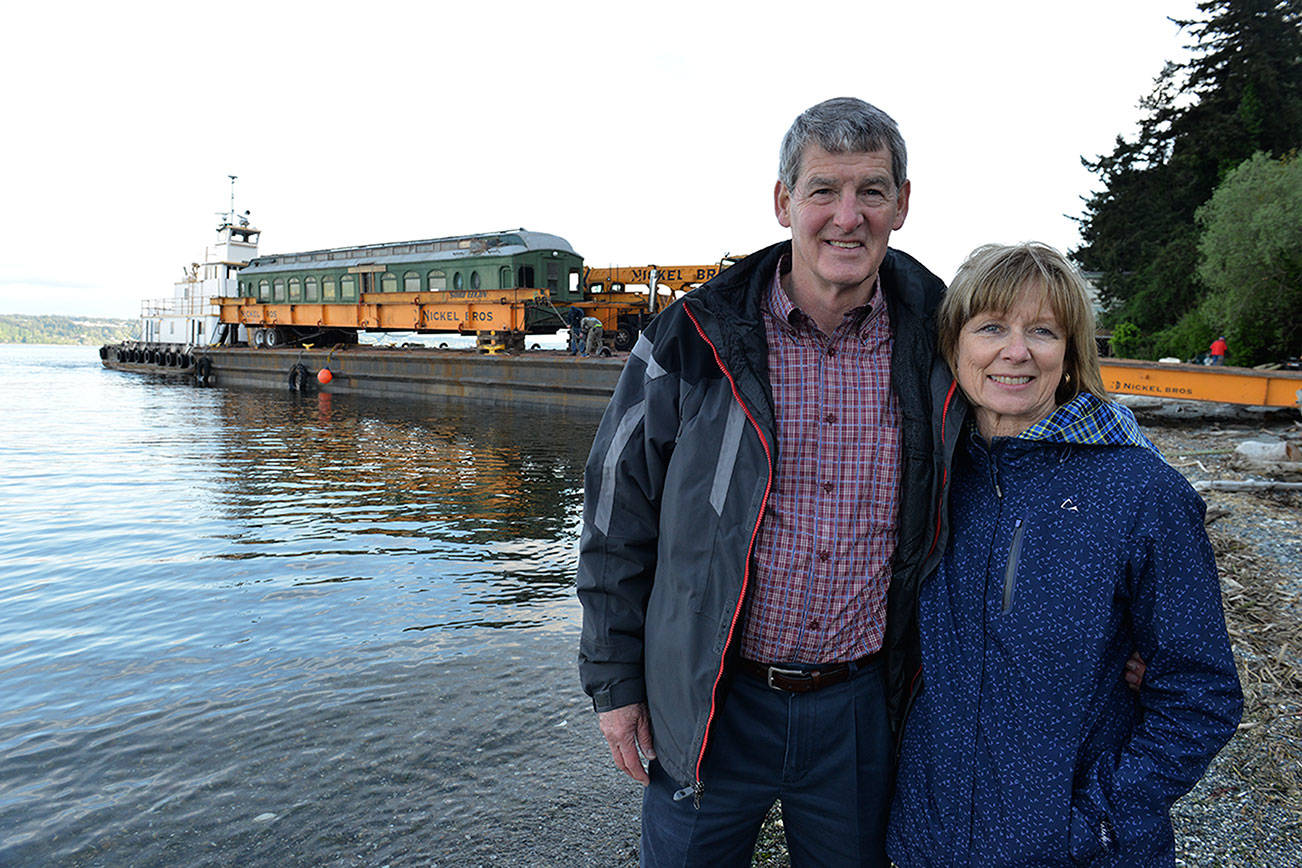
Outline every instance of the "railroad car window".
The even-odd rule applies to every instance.
[[[559,267],[557,263],[549,261],[547,264],[547,288],[554,291],[559,289]]]
[[[453,280],[453,289],[459,291],[464,288],[463,273],[458,271],[454,273]]]
[[[441,291],[446,290],[447,282],[445,272],[441,270],[433,270],[428,273],[428,289],[432,291]]]
[[[299,277],[295,276],[290,278],[288,282],[289,290],[289,301],[303,301],[303,295],[302,281]]]
[[[499,288],[512,288],[511,279],[511,271],[510,267],[503,266],[499,272]]]
[[[580,292],[579,285],[579,270],[573,268],[569,270],[569,284],[568,291],[571,296],[578,294]]]
[[[271,300],[269,281],[264,279],[259,282],[258,297],[259,301],[266,302]]]
[[[354,275],[348,274],[341,277],[341,292],[343,300],[350,301],[356,301],[358,296],[357,294],[356,279]]]
[[[331,276],[326,276],[322,278],[322,290],[324,300],[331,301],[337,298],[335,279]]]
[[[381,292],[398,292],[398,283],[396,275],[385,272],[382,278]]]
[[[525,265],[518,268],[518,275],[517,286],[521,288],[533,288],[535,285],[534,266]]]
[[[316,302],[321,300],[316,276],[306,276],[304,282],[305,300],[309,302]]]
[[[419,273],[412,271],[404,273],[404,291],[409,292],[419,292],[421,289],[421,283]]]
[[[480,274],[477,270],[471,272],[470,279],[471,289],[476,290],[480,289],[481,283]]]
[[[276,278],[273,282],[273,302],[283,302],[286,300],[285,289],[285,284],[283,278]]]

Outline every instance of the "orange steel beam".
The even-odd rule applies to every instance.
[[[1165,364],[1133,360],[1105,358],[1100,361],[1104,385],[1112,393],[1272,407],[1302,407],[1302,372],[1282,371],[1263,371],[1243,368],[1181,364]]]

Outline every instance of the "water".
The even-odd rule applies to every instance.
[[[614,773],[573,669],[580,615],[573,591],[583,463],[596,419],[474,405],[377,402],[343,396],[196,388],[182,383],[103,370],[93,348],[0,346],[0,641],[0,865],[617,864],[636,842],[636,788]]]

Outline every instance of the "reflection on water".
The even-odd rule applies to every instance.
[[[579,615],[572,591],[582,466],[596,419],[465,405],[377,403],[346,396],[203,389],[100,369],[91,349],[0,346],[0,431],[9,470],[0,485],[0,864],[481,864],[501,858],[515,864],[613,864],[615,841],[635,836],[636,804],[607,766],[572,668]]]
[[[326,394],[294,396],[268,403],[259,392],[225,392],[216,409],[229,433],[214,461],[222,486],[213,504],[242,532],[219,557],[279,559],[278,572],[295,586],[371,579],[376,573],[373,557],[382,555],[385,581],[403,580],[406,592],[443,594],[433,611],[426,599],[418,603],[423,614],[405,629],[439,626],[541,626],[555,615],[547,615],[546,602],[569,599],[581,501],[579,486],[594,419],[552,418],[534,411],[488,411],[471,405],[442,406],[436,416],[420,406],[372,404]]]

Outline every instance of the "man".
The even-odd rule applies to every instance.
[[[597,317],[589,315],[583,317],[581,321],[581,327],[585,337],[585,341],[581,355],[585,357],[596,355],[600,350],[604,334],[603,322]]]
[[[1209,365],[1223,365],[1225,356],[1228,351],[1228,345],[1225,336],[1221,335],[1210,344],[1209,351]]]
[[[569,343],[569,355],[578,355],[582,349],[582,336],[581,323],[584,316],[583,310],[578,307],[571,307],[568,311]]]
[[[917,584],[936,533],[928,376],[935,350],[933,314],[944,284],[913,259],[886,246],[907,215],[910,190],[903,139],[891,117],[858,99],[835,99],[813,106],[796,119],[783,141],[774,211],[792,239],[754,253],[662,312],[638,338],[599,429],[587,467],[585,511],[577,585],[584,612],[579,669],[618,767],[644,784],[642,850],[644,865],[748,864],[761,819],[779,798],[793,864],[883,864],[894,725],[903,715],[918,662],[913,611]]]

